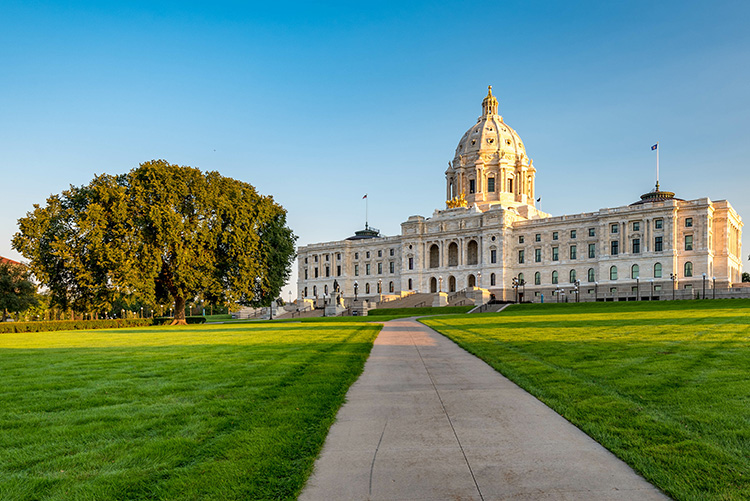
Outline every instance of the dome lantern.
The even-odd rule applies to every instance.
[[[483,116],[492,115],[498,115],[498,108],[499,104],[497,99],[492,95],[492,87],[490,84],[488,87],[488,94],[484,99],[482,103],[483,111]]]

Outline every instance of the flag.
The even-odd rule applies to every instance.
[[[367,194],[365,194],[362,198],[362,199],[366,199],[367,198]]]
[[[657,144],[654,144],[651,148],[652,152],[654,150],[657,150],[658,146],[658,142]]]

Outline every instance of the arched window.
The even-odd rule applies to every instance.
[[[610,271],[610,280],[617,280],[618,277],[617,268],[616,266],[611,266]]]
[[[569,278],[571,283],[575,283],[577,278],[576,274],[576,270],[572,269],[571,271],[570,269]]]
[[[366,282],[365,289],[366,294],[369,294],[370,292],[370,285],[371,284],[367,283]]]
[[[437,289],[438,287],[438,282],[436,278],[434,277],[433,276],[430,280],[430,289],[431,293],[435,293],[439,291]]]
[[[684,276],[687,277],[692,277],[693,275],[693,266],[692,262],[687,262],[685,263],[684,268]]]
[[[394,291],[394,284],[391,280],[391,282],[389,282],[389,292],[393,293]]]
[[[639,278],[639,267],[637,264],[633,264],[631,268],[631,278],[634,279]]]
[[[540,272],[536,272],[534,276],[534,284],[536,285],[540,285],[541,283],[541,276]]]
[[[467,265],[474,265],[478,264],[478,245],[476,240],[470,240],[467,246]]]
[[[306,286],[304,289],[304,297],[308,297],[308,289]]]
[[[491,273],[490,278],[490,284],[491,286],[495,286],[496,284],[496,277],[495,273]]]
[[[474,275],[472,274],[471,273],[468,277],[468,287],[475,287],[476,285],[476,279]]]
[[[313,296],[316,297],[317,297],[318,293],[317,292],[317,286],[313,286]]]
[[[410,279],[412,278],[408,279],[408,290],[412,290],[413,286],[412,283],[412,279]]]
[[[523,273],[519,273],[518,275],[518,279],[519,283],[523,284],[524,282],[524,275]]]
[[[661,278],[662,276],[662,267],[661,263],[655,263],[654,266],[654,278]]]
[[[328,285],[326,285],[328,284],[324,285],[324,294],[328,294]]]
[[[594,268],[589,268],[588,271],[588,282],[594,282],[595,280],[595,273]]]
[[[448,283],[449,287],[449,291],[447,292],[456,292],[456,280],[454,276],[450,276],[449,279]]]
[[[553,271],[552,274],[552,284],[558,284],[558,273],[557,271]]]
[[[430,268],[439,268],[439,248],[437,244],[433,244],[430,248],[429,265]]]
[[[458,246],[456,242],[450,242],[448,249],[448,266],[458,266]]]

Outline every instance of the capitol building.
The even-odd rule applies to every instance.
[[[555,217],[536,208],[535,187],[536,170],[519,135],[498,115],[498,103],[490,88],[482,103],[482,114],[459,140],[454,156],[445,173],[447,209],[437,209],[431,217],[412,216],[402,223],[399,236],[385,236],[368,227],[343,240],[302,246],[298,250],[298,298],[316,300],[332,294],[337,286],[345,302],[350,303],[356,294],[365,301],[404,296],[415,292],[430,293],[485,290],[499,300],[559,301],[561,297],[574,301],[654,299],[692,296],[693,292],[707,286],[726,289],[741,281],[741,242],[742,220],[727,200],[683,200],[658,187],[629,205]]]

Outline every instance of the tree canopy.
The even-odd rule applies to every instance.
[[[133,295],[154,305],[171,300],[175,302],[175,323],[184,322],[185,300],[198,297],[217,303],[237,302],[244,305],[267,305],[277,297],[290,272],[296,238],[286,224],[286,211],[269,196],[262,196],[249,184],[191,167],[172,165],[163,160],[145,162],[125,175],[98,175],[86,186],[74,187],[48,198],[46,206],[34,205],[34,210],[19,220],[19,231],[14,237],[12,246],[29,260],[32,272],[49,290],[53,304],[78,311],[100,310],[109,306],[116,297]]]
[[[7,318],[9,312],[22,312],[38,303],[36,288],[30,279],[28,271],[25,266],[8,262],[0,261],[0,309],[3,323]]]

